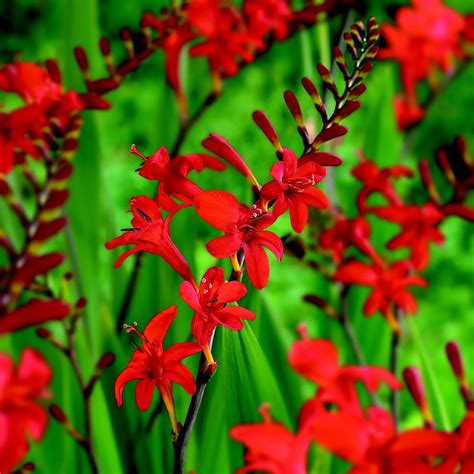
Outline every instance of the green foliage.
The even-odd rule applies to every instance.
[[[149,436],[138,435],[151,414],[137,411],[131,386],[126,389],[124,408],[116,409],[113,391],[114,380],[130,358],[133,350],[125,334],[116,337],[116,321],[133,263],[130,258],[119,271],[111,267],[119,252],[107,252],[103,244],[128,226],[128,198],[133,195],[153,193],[151,185],[133,172],[138,161],[127,153],[132,142],[148,156],[161,145],[172,146],[177,130],[176,105],[163,77],[163,56],[157,53],[111,97],[112,111],[87,113],[71,187],[71,198],[66,210],[70,225],[61,244],[76,274],[76,295],[85,294],[89,303],[79,347],[84,370],[89,374],[96,359],[106,351],[113,351],[118,359],[95,391],[92,405],[95,442],[101,469],[106,473],[136,472],[170,472],[173,461],[166,413],[159,414]],[[308,323],[310,334],[335,340],[346,363],[355,362],[338,324],[302,301],[306,293],[329,295],[331,290],[319,275],[288,255],[281,265],[273,262],[270,283],[262,294],[250,293],[245,302],[258,316],[241,332],[217,331],[215,355],[220,367],[210,383],[188,451],[188,468],[201,474],[228,473],[242,465],[242,448],[227,435],[234,424],[259,420],[258,407],[263,402],[271,402],[274,418],[295,429],[298,407],[314,389],[288,368],[287,354],[299,323]],[[336,19],[317,31],[310,29],[279,45],[226,83],[223,96],[204,115],[185,140],[181,152],[201,151],[200,142],[211,131],[225,136],[248,161],[256,176],[264,183],[274,159],[272,148],[251,120],[251,112],[260,108],[269,116],[286,147],[298,144],[290,115],[283,104],[282,91],[290,89],[303,98],[299,79],[304,75],[315,77],[314,64],[327,55],[327,45],[337,42],[341,19]],[[427,119],[416,133],[412,150],[401,159],[404,144],[393,118],[392,98],[399,85],[396,66],[383,62],[374,67],[360,110],[346,122],[350,131],[337,151],[346,162],[335,173],[337,197],[341,207],[350,214],[354,212],[357,187],[349,171],[358,148],[381,165],[393,165],[403,159],[414,170],[419,157],[432,158],[436,147],[473,130],[474,64],[469,65],[430,106]],[[120,2],[24,0],[6,3],[2,12],[12,20],[11,28],[1,33],[0,59],[7,61],[19,50],[25,60],[35,61],[58,56],[68,86],[78,86],[78,71],[70,52],[77,43],[85,46],[91,58],[96,57],[99,36],[115,36],[120,25],[137,25],[142,9],[158,10],[163,1]],[[474,240],[467,223],[452,220],[442,229],[448,237],[443,248],[433,248],[433,261],[425,275],[431,287],[418,291],[419,309],[416,324],[430,359],[432,372],[439,382],[439,397],[450,402],[445,407],[453,427],[463,415],[457,402],[457,390],[442,349],[447,340],[456,339],[464,350],[467,367],[474,368],[474,353],[467,350],[472,346],[474,297],[472,293]],[[156,256],[146,254],[127,321],[137,321],[142,328],[154,314],[179,301],[179,278]],[[0,340],[0,348],[17,355],[26,344],[41,349],[54,369],[53,398],[80,427],[82,407],[76,382],[65,359],[28,330]],[[29,457],[41,472],[87,473],[89,468],[82,451],[53,420],[42,443],[32,447]],[[367,292],[355,289],[349,293],[349,313],[369,364],[387,365],[389,329],[380,316],[366,320],[360,311]],[[188,209],[173,222],[172,237],[191,265],[197,280],[212,262],[203,244],[216,234]],[[217,187],[234,192],[242,199],[251,199],[239,174],[230,171],[221,175],[204,171],[196,180],[207,190]],[[194,111],[210,87],[205,67],[197,60],[186,66],[187,86]],[[167,342],[189,339],[190,309],[180,302],[178,320]],[[408,331],[401,348],[402,366],[420,363],[415,342]],[[403,426],[416,426],[420,421],[413,404],[404,393],[401,400]],[[178,416],[183,421],[189,398],[179,387],[175,391]],[[385,7],[395,2],[370,1],[367,10],[386,19]],[[9,235],[15,236],[15,223],[0,206],[0,217]],[[325,456],[324,468],[316,472],[341,472],[341,465]],[[375,229],[377,244],[385,242],[392,228],[388,225]],[[301,101],[305,115],[311,116],[312,103]],[[282,235],[290,230],[286,220],[276,230]],[[465,10],[467,1],[451,1],[454,7]],[[439,407],[433,402],[435,417],[440,420]],[[430,400],[435,401],[432,385],[428,384]]]

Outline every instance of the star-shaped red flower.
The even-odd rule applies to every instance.
[[[140,338],[142,342],[142,347],[137,347],[126,369],[120,374],[115,383],[115,395],[118,406],[122,406],[122,396],[125,384],[133,380],[139,380],[136,386],[136,402],[139,410],[147,410],[151,404],[153,393],[155,387],[159,390],[170,417],[174,434],[178,434],[178,426],[175,413],[172,389],[172,382],[179,384],[191,395],[195,390],[195,380],[189,369],[179,361],[202,350],[199,344],[191,342],[177,343],[164,350],[163,345],[163,340],[168,329],[177,314],[177,307],[173,306],[159,313],[148,323],[142,334],[136,329],[136,325],[131,326],[125,325],[126,330],[135,332]]]
[[[198,291],[189,281],[182,282],[180,289],[181,298],[195,311],[192,323],[192,333],[203,349],[210,364],[214,363],[209,347],[209,340],[216,326],[221,325],[229,329],[236,330],[243,329],[242,319],[250,320],[255,318],[255,314],[245,308],[238,306],[229,306],[228,303],[240,300],[248,291],[243,283],[236,281],[225,282],[223,269],[214,265],[205,273],[200,283]]]
[[[272,232],[264,230],[274,222],[275,218],[271,213],[264,211],[257,203],[251,208],[243,204],[239,204],[235,196],[227,192],[215,190],[202,193],[195,200],[196,211],[200,217],[214,227],[224,232],[225,234],[210,241],[206,246],[210,253],[217,258],[232,257],[235,270],[240,270],[236,257],[238,250],[243,249],[245,256],[249,278],[253,285],[259,289],[263,289],[266,285],[269,275],[269,265],[268,258],[263,248],[266,247],[275,254],[276,258],[281,259],[283,252],[283,245],[277,235]]]

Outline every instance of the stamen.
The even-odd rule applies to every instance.
[[[148,222],[152,222],[152,220],[145,212],[138,208],[136,209],[140,216]]]
[[[143,154],[138,151],[135,145],[136,144],[132,144],[132,145],[130,149],[130,153],[138,156],[144,160],[148,159]]]

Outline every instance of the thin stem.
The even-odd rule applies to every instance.
[[[342,327],[348,339],[359,366],[363,367],[367,365],[360,343],[351,323],[347,316],[347,295],[349,288],[348,286],[342,285],[339,289],[342,310],[338,316],[338,320]],[[378,405],[379,403],[377,397],[373,392],[368,391],[370,398],[373,405]]]
[[[417,350],[429,382],[432,388],[433,392],[440,415],[442,428],[445,431],[450,431],[450,423],[446,407],[443,400],[439,386],[437,381],[429,358],[426,352],[415,322],[413,317],[406,318],[407,319],[413,341]]]
[[[92,391],[89,388],[83,377],[76,353],[75,336],[74,329],[78,326],[71,324],[68,326],[65,324],[67,338],[66,355],[70,361],[74,373],[79,384],[83,401],[84,415],[84,427],[85,431],[84,442],[80,444],[86,453],[93,474],[97,474],[99,471],[97,460],[92,441],[92,427],[91,404],[91,400],[90,396]]]
[[[174,451],[174,474],[184,474],[185,470],[186,454],[186,449],[189,442],[192,431],[198,415],[205,392],[208,383],[212,377],[213,371],[209,374],[207,369],[209,368],[205,355],[201,352],[198,375],[196,382],[196,390],[192,397],[188,410],[184,424],[176,440],[173,445]],[[209,342],[209,348],[212,349],[213,342],[215,333],[213,333]]]
[[[400,337],[400,333],[392,330],[390,350],[389,365],[389,370],[396,376],[398,375],[399,367],[399,357]],[[391,390],[389,399],[392,416],[396,427],[398,428],[399,421],[400,417],[399,396],[399,390]],[[396,321],[399,322],[401,318],[401,311],[397,308],[395,315]]]
[[[143,259],[143,252],[138,252],[135,256],[134,266],[130,277],[128,281],[126,289],[119,312],[117,319],[116,331],[118,335],[121,331],[124,323],[127,317],[132,301],[136,286],[137,286],[139,273]]]

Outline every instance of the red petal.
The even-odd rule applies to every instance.
[[[39,352],[29,348],[26,348],[23,352],[19,364],[18,378],[21,383],[30,388],[31,392],[34,396],[39,397],[50,382],[52,378],[52,371],[44,358]]]
[[[152,400],[154,387],[155,387],[155,383],[153,379],[149,378],[144,378],[137,383],[136,388],[136,401],[138,408],[142,411],[146,411],[150,406]]]
[[[202,192],[194,201],[197,214],[204,220],[212,226],[225,232],[231,233],[236,230],[236,225],[239,221],[240,215],[239,204],[236,198],[232,194],[222,191],[215,191]]]
[[[289,362],[292,368],[306,378],[321,386],[325,386],[332,381],[339,371],[338,351],[334,344],[327,340],[318,339],[312,340],[304,340],[294,342],[289,353]]]
[[[348,284],[358,284],[371,286],[375,285],[378,279],[378,275],[374,268],[366,264],[354,261],[348,262],[341,265],[334,276],[335,280]]]
[[[306,203],[301,199],[300,195],[293,195],[288,196],[289,211],[291,224],[294,231],[298,233],[302,232],[307,222],[308,216],[308,208]]]
[[[210,254],[217,258],[225,258],[235,253],[239,250],[242,245],[241,241],[237,234],[227,234],[213,239],[206,244],[206,247]]]
[[[344,459],[354,463],[360,462],[369,446],[368,441],[369,431],[370,425],[362,418],[351,413],[337,412],[319,416],[314,424],[313,435],[316,442],[322,445],[332,452],[336,454]]]
[[[224,308],[217,313],[216,312],[216,317],[221,321],[224,326],[229,327],[226,322],[229,317],[247,320],[251,320],[255,319],[256,315],[252,312],[244,307],[236,306],[229,306]],[[243,327],[241,323],[239,329]]]
[[[187,281],[183,281],[180,286],[180,295],[183,300],[195,311],[202,312],[203,310],[200,304],[199,299],[197,293],[195,289],[191,283]]]
[[[191,395],[195,393],[195,382],[194,377],[190,370],[185,366],[178,362],[171,362],[166,365],[165,370],[163,374],[163,378],[166,378],[182,386],[185,390],[185,391]]]
[[[164,310],[154,316],[144,329],[143,334],[150,342],[158,344],[159,347],[162,347],[162,343],[166,333],[170,325],[176,316],[178,311],[176,305],[172,305],[171,307]]]
[[[329,202],[326,196],[320,189],[313,187],[308,187],[301,195],[301,197],[307,204],[319,209],[325,209],[329,206]]]
[[[247,293],[247,289],[243,283],[235,281],[231,281],[222,284],[218,290],[217,299],[217,304],[226,303],[237,301],[244,297]]]
[[[115,382],[115,396],[117,404],[120,408],[122,405],[122,401],[124,386],[129,382],[136,379],[143,379],[144,375],[143,371],[136,368],[129,368],[127,367],[117,378]]]
[[[247,270],[250,281],[257,289],[263,289],[267,284],[269,276],[269,263],[267,255],[261,246],[252,241],[243,244],[243,248],[245,253]]]
[[[178,343],[171,346],[163,353],[162,358],[163,364],[165,365],[168,363],[175,361],[179,361],[189,356],[197,353],[201,351],[201,346],[194,342],[185,342],[183,343]]]

